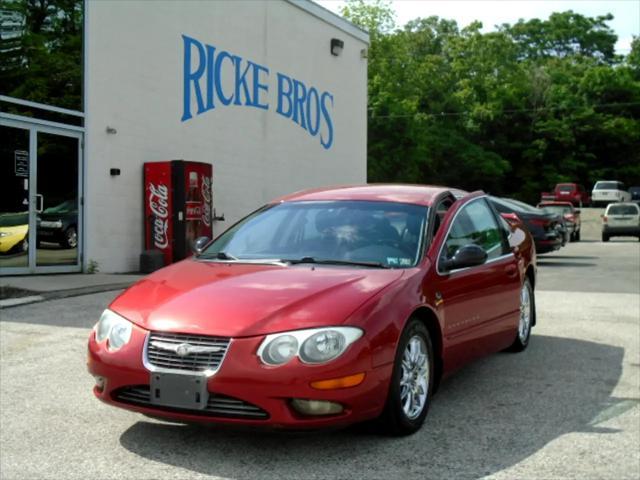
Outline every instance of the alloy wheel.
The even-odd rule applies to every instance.
[[[522,287],[520,298],[520,317],[518,331],[519,340],[524,344],[527,342],[530,331],[531,323],[531,293],[527,282]]]
[[[400,385],[400,396],[402,408],[407,418],[412,420],[420,416],[424,409],[427,402],[427,397],[429,382],[429,357],[426,344],[423,338],[418,335],[414,335],[408,342],[402,357]]]

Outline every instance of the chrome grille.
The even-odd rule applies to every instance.
[[[147,340],[147,345],[145,353],[147,363],[155,367],[166,369],[193,372],[216,371],[224,358],[230,342],[230,338],[180,334],[151,332]],[[174,350],[155,346],[153,341],[176,347],[183,344],[187,344],[193,347],[217,348],[218,350],[214,352],[192,353],[185,356],[178,355]]]
[[[114,399],[124,403],[148,407],[159,410],[170,411],[187,412],[191,414],[222,417],[229,418],[241,418],[266,419],[270,417],[264,410],[254,405],[235,398],[218,394],[210,393],[206,408],[202,410],[181,409],[154,405],[151,404],[150,397],[150,387],[147,385],[139,385],[121,388],[113,394]]]

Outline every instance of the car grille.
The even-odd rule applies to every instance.
[[[153,405],[150,400],[150,387],[147,385],[139,385],[135,386],[130,386],[119,389],[113,394],[113,398],[119,402],[147,407],[164,411],[185,412],[191,414],[207,416],[214,416],[228,418],[236,418],[269,419],[268,413],[254,405],[235,398],[217,394],[210,393],[206,408],[199,410],[184,409]]]
[[[230,338],[180,334],[150,332],[146,350],[146,360],[151,366],[167,369],[193,372],[216,371],[220,366],[230,343]],[[182,344],[187,344],[193,347],[218,348],[216,352],[206,352],[192,353],[185,356],[178,355],[175,350],[164,348],[154,345],[154,341],[177,347]]]

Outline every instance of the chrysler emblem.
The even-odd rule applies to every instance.
[[[181,357],[184,357],[192,354],[203,353],[215,353],[223,350],[223,347],[211,346],[206,346],[192,345],[188,343],[175,344],[175,343],[166,342],[155,340],[148,342],[154,347],[161,350],[170,351]]]
[[[183,357],[189,355],[191,352],[191,345],[187,343],[182,343],[176,347],[176,354],[179,356]]]

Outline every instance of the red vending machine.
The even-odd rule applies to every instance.
[[[180,160],[149,162],[144,164],[144,186],[145,250],[157,249],[163,252],[165,265],[183,259],[191,254],[191,246],[194,240],[201,236],[212,237],[212,168],[210,164]]]

